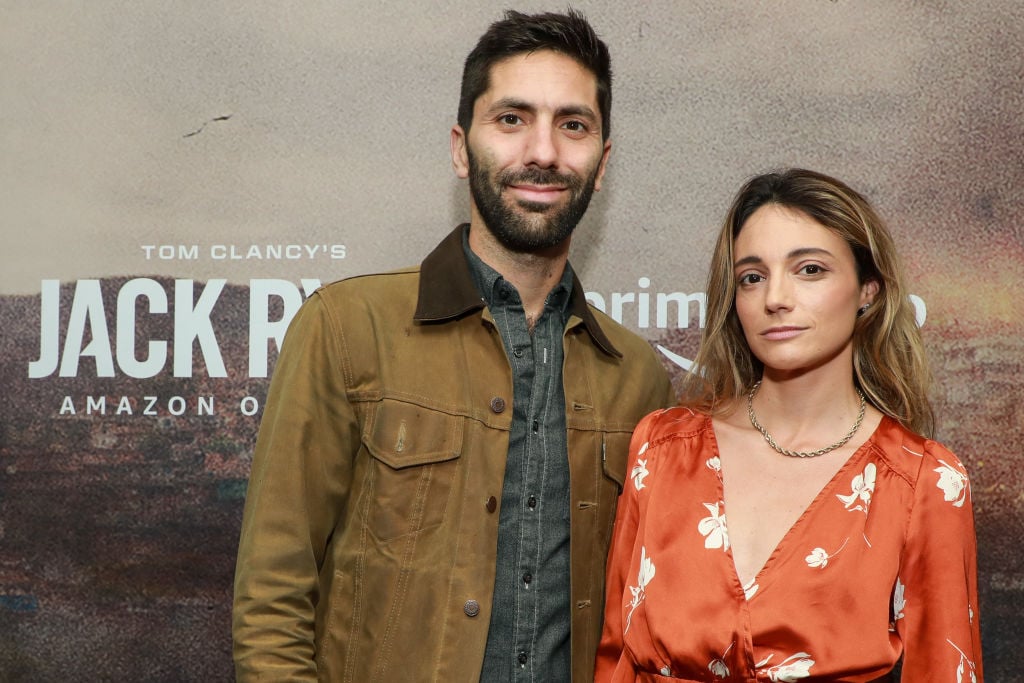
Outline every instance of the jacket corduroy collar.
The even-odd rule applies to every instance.
[[[418,297],[414,320],[419,323],[437,323],[457,318],[484,307],[485,303],[478,292],[462,247],[462,234],[469,224],[462,224],[455,228],[421,263]],[[569,305],[570,314],[579,317],[588,333],[597,345],[607,354],[617,357],[623,356],[612,344],[603,331],[586,302],[584,290],[574,273]]]

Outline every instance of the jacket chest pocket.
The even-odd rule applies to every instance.
[[[360,508],[365,514],[366,527],[376,539],[386,541],[439,526],[444,520],[459,463],[463,436],[464,418],[443,413],[414,404],[384,399],[378,407],[363,436],[363,443],[370,456],[361,494],[363,498]]]

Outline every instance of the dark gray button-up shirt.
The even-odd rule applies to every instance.
[[[573,279],[571,268],[567,266],[560,282],[550,292],[532,334],[528,329],[524,308],[516,288],[471,252],[464,236],[464,245],[475,281],[494,318],[513,371],[513,418],[500,509],[495,588],[481,681],[567,681],[571,679],[570,632],[569,474],[562,372],[563,358],[563,337]]]

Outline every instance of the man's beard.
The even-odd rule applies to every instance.
[[[472,152],[468,152],[470,189],[477,209],[489,230],[503,246],[514,252],[529,253],[540,251],[557,245],[569,238],[587,209],[595,187],[598,165],[586,180],[578,176],[537,168],[501,171],[492,178],[490,166],[478,162]],[[517,184],[556,185],[569,191],[568,201],[562,205],[516,200],[512,206],[502,195],[503,188]]]

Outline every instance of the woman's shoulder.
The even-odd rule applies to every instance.
[[[710,427],[710,417],[705,413],[693,408],[679,405],[650,413],[637,425],[636,434],[640,436],[651,446],[668,439],[699,435]]]
[[[923,476],[950,471],[966,474],[965,467],[959,458],[948,448],[940,442],[916,433],[904,426],[894,419],[887,417],[882,420],[872,440],[876,448],[891,465],[914,485]]]

